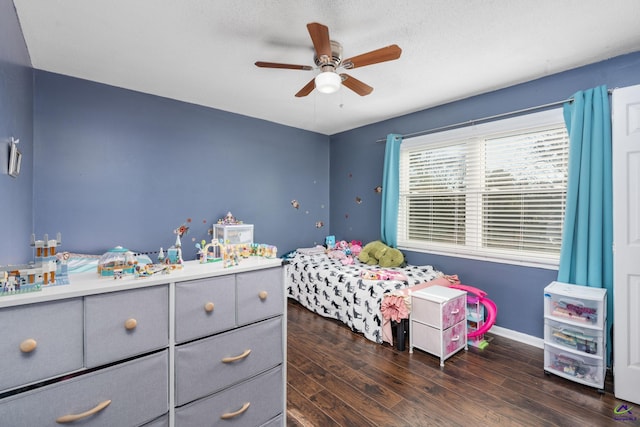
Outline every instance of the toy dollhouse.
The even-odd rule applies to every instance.
[[[61,234],[57,233],[56,239],[49,239],[47,234],[44,235],[42,240],[36,240],[34,234],[31,235],[31,246],[35,248],[34,263],[18,265],[0,266],[0,296],[5,295],[10,295],[29,292],[38,291],[44,286],[67,284],[68,280],[64,270],[58,279],[56,275],[58,270],[57,249],[61,244]]]

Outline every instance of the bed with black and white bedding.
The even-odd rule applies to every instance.
[[[368,339],[378,343],[388,342],[393,345],[390,322],[384,320],[381,310],[381,305],[384,298],[398,290],[447,277],[429,265],[382,268],[376,265],[366,265],[354,257],[353,264],[344,265],[341,260],[330,257],[325,252],[299,250],[290,256],[285,266],[285,281],[288,297],[295,300],[308,309],[322,316],[338,320],[344,323],[356,332],[362,333]]]

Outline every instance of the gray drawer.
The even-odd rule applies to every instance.
[[[283,362],[282,323],[283,318],[279,317],[177,347],[176,352],[176,404],[181,405],[220,390],[231,384],[239,382],[249,377]],[[249,355],[234,362],[223,362],[222,359],[243,355],[249,349]]]
[[[38,389],[4,399],[0,403],[0,418],[3,426],[61,426],[56,421],[59,417],[72,414],[80,414],[93,408],[100,403],[111,400],[110,404],[99,412],[73,424],[94,427],[102,426],[109,427],[139,426],[168,412],[168,351],[158,353],[66,380]]]
[[[82,299],[78,298],[70,300],[33,304],[0,309],[0,323],[3,327],[2,336],[0,340],[0,354],[2,358],[0,365],[0,390],[3,390],[53,377],[83,368],[83,339],[82,328],[83,310]],[[28,344],[36,347],[28,352]],[[20,347],[24,343],[22,351]]]
[[[168,284],[146,288],[96,295],[85,297],[85,366],[94,367],[168,346]],[[130,320],[135,322],[127,324]]]
[[[169,427],[169,415],[168,413],[148,423],[143,425],[142,427]]]
[[[229,426],[260,426],[283,412],[284,405],[283,398],[284,392],[282,366],[276,368],[255,377],[250,380],[188,405],[176,409],[175,417],[176,427]],[[221,419],[222,414],[231,414],[239,411],[248,403],[248,408],[240,414],[228,419]]]
[[[284,417],[282,414],[272,419],[261,425],[260,427],[283,427],[285,426]]]
[[[284,313],[284,289],[283,272],[281,267],[257,271],[237,274],[236,279],[238,298],[238,306],[237,319],[239,326]]]
[[[231,329],[235,326],[235,309],[236,299],[234,274],[217,277],[176,283],[176,298],[175,309],[176,313],[175,326],[176,342],[183,342],[197,338],[204,337],[220,331]]]

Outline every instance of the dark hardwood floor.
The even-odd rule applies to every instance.
[[[520,426],[560,425],[565,426],[640,426],[640,421],[615,420],[614,408],[622,402],[613,397],[610,375],[603,394],[592,388],[552,375],[545,375],[543,369],[543,350],[495,335],[488,348],[482,351],[472,348],[458,353],[446,361],[443,369],[439,365],[439,358],[418,350],[408,354],[408,343],[403,353],[388,345],[374,344],[342,324],[310,312],[291,299],[288,304],[287,426],[457,426],[515,425]]]

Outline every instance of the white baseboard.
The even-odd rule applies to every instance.
[[[544,339],[530,335],[493,325],[488,333],[507,338],[542,349],[544,348]]]

